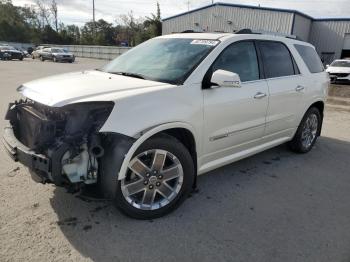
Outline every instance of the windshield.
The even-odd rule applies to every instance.
[[[158,39],[152,39],[132,49],[114,60],[101,69],[102,71],[110,73],[122,74],[162,82],[174,84],[180,84],[184,82],[189,75],[220,41],[213,40],[176,39],[175,39],[156,38]]]
[[[331,66],[336,67],[350,67],[350,61],[336,61],[332,63]]]
[[[67,53],[62,49],[51,49],[52,53]]]

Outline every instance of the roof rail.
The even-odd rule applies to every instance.
[[[242,29],[234,33],[237,34],[263,34],[277,36],[284,37],[297,40],[302,40],[297,37],[298,36],[292,35],[290,35],[277,32],[267,31],[258,30],[254,30],[248,28]]]

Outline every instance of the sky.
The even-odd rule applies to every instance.
[[[333,17],[350,17],[350,0],[220,0],[220,2],[251,5],[257,6],[282,8],[298,10],[316,18]],[[102,18],[113,24],[119,16],[132,11],[136,17],[144,17],[156,12],[156,0],[95,0],[96,12],[96,19]],[[55,0],[58,4],[58,10],[59,20],[67,24],[73,24],[82,25],[86,22],[92,19],[92,0]],[[213,3],[212,0],[159,0],[162,18],[166,18],[187,11],[188,8],[193,9]],[[34,5],[35,0],[12,0],[13,4],[22,6],[27,5]]]

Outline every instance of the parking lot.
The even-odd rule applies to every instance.
[[[38,184],[32,181],[27,170],[19,164],[13,162],[0,147],[0,261],[187,261],[239,261],[294,262],[301,261],[350,262],[350,111],[327,107],[322,135],[312,152],[305,155],[294,154],[284,145],[206,174],[198,178],[198,190],[175,212],[163,218],[149,221],[138,221],[123,216],[107,201],[85,201],[61,188]],[[15,89],[24,82],[38,78],[60,73],[101,67],[107,61],[78,58],[75,64],[45,62],[29,59],[22,61],[0,61],[1,117],[5,114],[9,102],[19,97]],[[7,124],[1,119],[1,129]]]

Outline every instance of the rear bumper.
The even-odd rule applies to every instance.
[[[51,166],[51,159],[41,154],[37,154],[21,143],[15,136],[12,127],[6,127],[4,130],[3,140],[3,144],[6,150],[9,155],[14,161],[19,162],[30,169],[34,171],[42,173],[42,172],[46,173],[46,174],[50,172]]]

